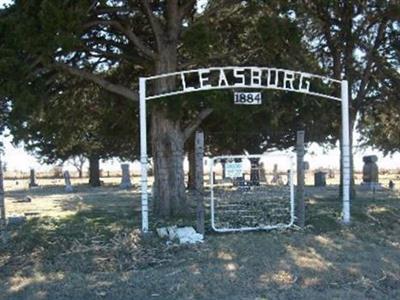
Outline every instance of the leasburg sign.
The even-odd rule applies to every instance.
[[[147,87],[146,99],[150,99],[196,91],[219,89],[233,89],[240,88],[263,89],[270,89],[290,91],[319,96],[340,101],[340,97],[334,96],[333,93],[335,84],[340,90],[340,81],[317,75],[301,72],[274,68],[252,67],[218,67],[213,68],[185,71],[149,77],[146,79]],[[155,89],[151,87],[158,81],[156,80],[166,80],[174,82],[174,90],[165,90],[160,93],[152,93]]]

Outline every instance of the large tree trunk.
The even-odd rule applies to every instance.
[[[154,192],[153,197],[155,214],[166,218],[181,215],[187,212],[186,202],[184,169],[183,166],[185,136],[179,120],[173,120],[169,114],[167,108],[163,105],[155,105],[152,110],[151,121],[151,133],[154,168]],[[169,40],[166,41],[155,66],[157,74],[173,72],[177,71],[177,40],[178,30],[171,27],[169,33]],[[174,78],[166,78],[158,81],[155,85],[155,89],[159,92],[164,92],[173,89],[176,83]]]
[[[101,186],[100,177],[99,158],[99,156],[97,155],[91,155],[89,158],[89,184],[94,187],[96,187]]]
[[[178,216],[186,212],[186,204],[183,161],[184,155],[184,136],[178,121],[174,121],[167,118],[164,111],[159,108],[152,111],[152,124],[151,133],[153,154],[154,166],[154,211],[156,215],[164,217]]]

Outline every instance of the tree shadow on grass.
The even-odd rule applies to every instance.
[[[47,187],[31,190],[25,189],[7,192],[6,196],[7,204],[7,209],[10,214],[22,214],[34,212],[42,216],[59,216],[71,214],[84,210],[103,210],[112,213],[116,210],[120,211],[127,210],[132,210],[136,211],[140,210],[140,199],[138,191],[134,189],[125,190],[118,187],[106,186],[108,187],[93,188],[86,186],[78,186],[73,193],[66,193],[63,188]],[[23,202],[26,198],[28,194],[31,200],[28,202]]]
[[[400,272],[398,266],[400,260],[399,221],[400,208],[398,199],[372,201],[363,199],[352,201],[353,222],[351,226],[345,227],[340,224],[341,200],[315,197],[308,200],[308,228],[302,231],[280,231],[226,234],[209,233],[205,244],[197,246],[169,246],[155,236],[145,238],[139,234],[140,214],[132,210],[125,215],[118,211],[114,213],[94,209],[80,212],[66,219],[55,221],[51,219],[33,220],[11,233],[12,237],[7,247],[0,249],[6,253],[1,267],[2,287],[7,298],[18,299],[38,298],[55,299],[96,299],[100,298],[119,299],[308,299],[366,299],[395,299],[400,297]]]
[[[46,218],[31,219],[21,226],[8,227],[8,242],[1,244],[0,250],[1,288],[11,298],[25,298],[31,293],[41,292],[45,288],[41,285],[52,286],[52,280],[68,285],[68,280],[76,280],[70,277],[65,283],[66,278],[73,276],[84,277],[90,274],[117,272],[124,272],[157,264],[161,261],[168,259],[169,254],[159,247],[164,243],[158,239],[142,237],[138,229],[140,222],[140,215],[133,211],[126,212],[116,211],[112,214],[106,212],[102,210],[81,211],[73,215],[62,219]],[[76,299],[80,298],[82,294],[75,294]],[[64,296],[75,292],[70,290]]]

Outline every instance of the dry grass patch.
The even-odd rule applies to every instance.
[[[307,192],[307,229],[299,230],[225,234],[207,233],[205,244],[194,246],[168,245],[154,235],[142,236],[139,229],[141,223],[138,196],[134,190],[124,191],[112,186],[94,189],[81,186],[75,194],[68,195],[53,187],[35,190],[34,201],[21,205],[27,210],[41,208],[47,202],[49,216],[29,219],[24,225],[8,227],[0,245],[0,290],[4,299],[324,299],[400,299],[400,218],[400,201],[396,193],[382,191],[379,198],[372,199],[368,192],[358,191],[358,198],[352,202],[353,223],[349,228],[340,224],[341,203],[337,196],[337,186],[325,189],[309,188]],[[8,194],[8,201],[34,191],[20,190]],[[194,221],[179,220],[183,223]]]

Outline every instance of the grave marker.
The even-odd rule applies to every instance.
[[[250,174],[250,181],[251,185],[255,186],[259,186],[260,184],[260,163],[259,165],[260,158],[250,158],[251,167]]]
[[[376,163],[378,159],[376,155],[370,155],[368,156],[364,156],[363,159],[364,164],[363,169],[363,180],[362,184],[368,186],[369,188],[373,188],[380,187],[379,182],[379,171],[378,166]]]
[[[271,181],[271,184],[282,185],[283,185],[283,182],[281,177],[278,171],[278,165],[276,164],[274,164],[273,173],[273,177]]]
[[[73,192],[73,188],[71,183],[69,171],[67,169],[63,174],[65,182],[65,192],[69,193]]]
[[[36,178],[35,171],[36,170],[32,169],[30,171],[30,181],[29,185],[30,189],[32,187],[36,187],[39,185],[36,182]]]
[[[319,171],[314,173],[314,186],[317,187],[322,187],[326,186],[326,174],[328,173],[321,171]]]
[[[121,164],[122,174],[121,182],[120,187],[124,189],[127,189],[132,187],[132,185],[130,177],[129,164],[125,163],[126,164]]]

